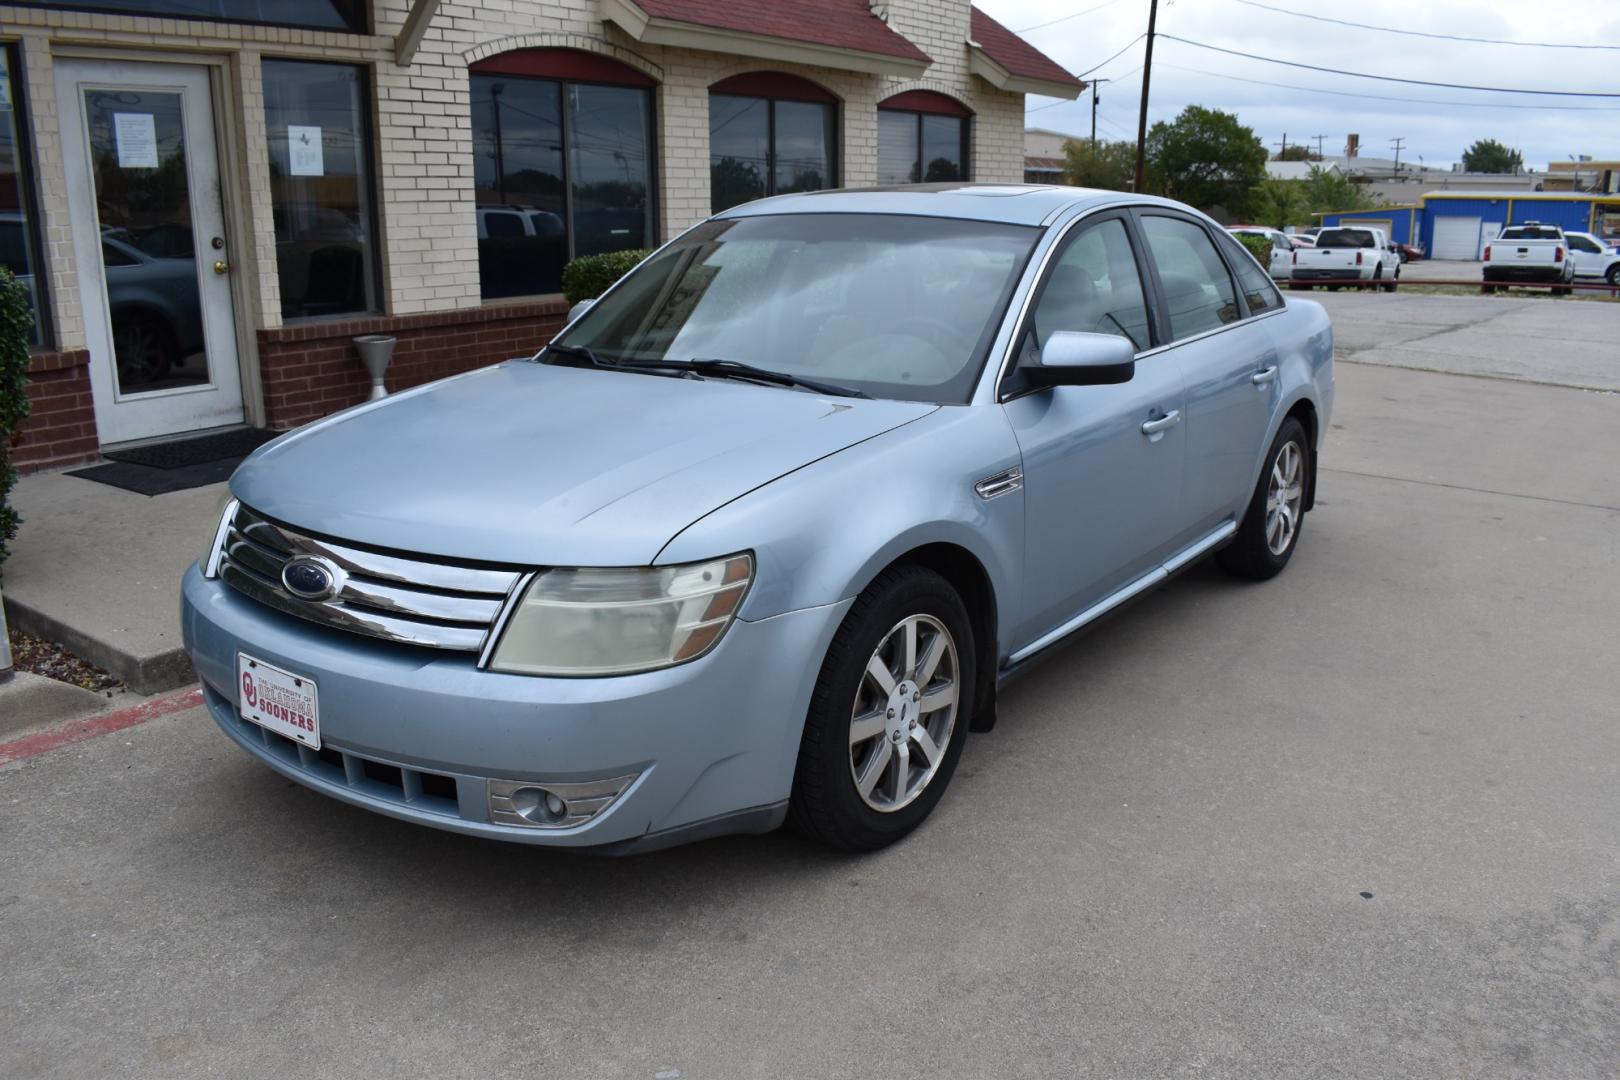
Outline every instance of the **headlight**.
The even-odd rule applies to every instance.
[[[206,578],[213,578],[217,575],[219,558],[226,531],[234,518],[238,504],[227,490],[211,518],[207,543],[197,563]]]
[[[616,675],[657,669],[695,659],[711,649],[730,625],[752,580],[752,556],[740,554],[704,562],[670,567],[553,569],[538,574],[509,618],[489,665],[492,670],[539,675],[572,676]]]

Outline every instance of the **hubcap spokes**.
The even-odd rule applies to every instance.
[[[855,695],[850,730],[850,769],[858,793],[867,805],[881,812],[893,812],[915,801],[936,774],[952,737],[958,709],[959,662],[953,638],[943,624],[929,615],[912,615],[889,630],[870,658]]]
[[[1297,442],[1289,441],[1280,448],[1270,471],[1266,502],[1266,539],[1269,550],[1274,555],[1281,555],[1288,550],[1298,527],[1303,495],[1303,454]]]

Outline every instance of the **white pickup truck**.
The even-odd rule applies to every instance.
[[[1347,283],[1356,284],[1372,281],[1374,289],[1381,288],[1388,292],[1396,291],[1400,267],[1399,256],[1393,251],[1384,230],[1370,227],[1338,227],[1323,229],[1317,234],[1315,248],[1301,248],[1292,253],[1290,287],[1296,289],[1309,288],[1317,284],[1325,284],[1330,289],[1336,289]]]
[[[1572,249],[1560,226],[1526,222],[1507,227],[1485,247],[1482,292],[1489,294],[1509,284],[1530,284],[1551,285],[1554,295],[1569,295],[1576,270]]]

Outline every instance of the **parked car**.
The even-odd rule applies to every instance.
[[[1324,283],[1331,290],[1340,288],[1344,283],[1374,282],[1374,288],[1394,293],[1398,283],[1400,262],[1382,229],[1367,227],[1341,227],[1326,229],[1317,234],[1315,248],[1294,251],[1291,288],[1301,289]]]
[[[1620,252],[1609,248],[1596,236],[1589,233],[1572,232],[1565,234],[1574,264],[1576,278],[1602,279],[1611,285],[1620,285]]]
[[[993,725],[998,689],[1079,629],[1209,554],[1237,577],[1268,579],[1288,565],[1314,497],[1317,456],[1333,402],[1332,326],[1320,304],[1283,297],[1248,253],[1211,219],[1170,200],[1063,187],[941,186],[790,195],[742,204],[684,232],[590,304],[541,352],[358,407],[278,439],[245,461],[183,587],[183,637],[216,724],[245,751],[297,783],[379,813],[468,835],[621,852],[793,823],[841,849],[874,849],[912,831],[942,797],[970,733]],[[334,820],[307,815],[293,825],[292,843]]]
[[[1506,228],[1484,248],[1482,293],[1494,293],[1498,287],[1510,284],[1551,284],[1554,295],[1569,295],[1576,270],[1571,248],[1560,226],[1536,222],[1528,222]]]
[[[1227,230],[1238,236],[1247,235],[1264,237],[1271,245],[1268,268],[1270,276],[1275,280],[1285,280],[1289,277],[1292,266],[1292,255],[1294,248],[1287,235],[1279,230],[1256,226],[1232,226]]]

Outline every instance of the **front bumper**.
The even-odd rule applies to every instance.
[[[470,654],[441,653],[382,642],[305,622],[265,607],[191,568],[183,579],[183,640],[203,685],[206,704],[220,728],[245,750],[289,778],[333,797],[386,815],[447,830],[527,843],[576,848],[638,849],[728,832],[768,830],[780,822],[792,781],[804,717],[825,650],[850,601],[801,610],[754,622],[736,621],[715,651],[696,661],[664,670],[614,678],[557,679],[479,671]],[[322,754],[313,753],[238,717],[235,660],[239,651],[314,680],[319,690]],[[491,821],[489,780],[579,783],[632,774],[637,777],[611,804],[584,823],[561,828],[528,827]]]

